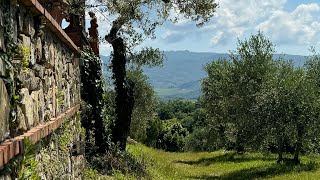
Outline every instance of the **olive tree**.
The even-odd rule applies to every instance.
[[[297,165],[299,162],[299,152],[303,149],[303,145],[310,139],[316,138],[315,133],[319,123],[319,100],[318,88],[313,77],[308,75],[310,70],[303,68],[297,68],[293,66],[293,63],[284,61],[277,63],[277,73],[275,73],[272,81],[261,94],[257,105],[261,122],[263,122],[266,134],[273,137],[278,146],[278,162],[283,161],[283,150],[285,141],[293,146],[294,150],[294,161]]]
[[[257,132],[262,132],[260,129],[259,123],[256,118],[257,113],[255,110],[256,108],[257,98],[264,86],[272,76],[273,66],[272,67],[273,62],[272,57],[274,52],[274,48],[271,42],[260,32],[256,35],[252,35],[248,40],[240,41],[239,39],[237,49],[231,53],[229,60],[220,60],[209,64],[205,67],[208,77],[203,80],[202,89],[204,93],[204,97],[207,107],[215,128],[216,128],[220,135],[222,143],[227,143],[227,139],[234,144],[235,148],[239,152],[243,151],[245,146],[254,142],[260,142],[260,136],[257,136]],[[226,131],[229,131],[228,136],[224,136]]]

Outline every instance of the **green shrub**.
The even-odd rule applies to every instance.
[[[185,144],[185,138],[188,134],[188,132],[186,128],[182,127],[182,126],[179,122],[173,121],[175,122],[169,122],[165,121],[164,126],[157,139],[156,147],[164,150],[174,152],[178,151],[182,151]]]

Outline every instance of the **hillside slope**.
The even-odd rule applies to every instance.
[[[320,156],[302,156],[302,165],[294,166],[295,165],[285,163],[281,164],[276,163],[277,155],[273,154],[251,153],[245,153],[241,155],[235,153],[231,151],[201,152],[197,153],[173,153],[152,149],[140,144],[132,144],[127,147],[128,152],[134,155],[138,162],[143,162],[147,164],[146,169],[148,176],[146,179],[154,179],[175,180],[179,179],[183,180],[188,179],[205,179],[234,180],[272,179],[279,180],[284,180],[288,179],[293,180],[315,180],[320,179],[320,171],[319,166],[320,160]]]

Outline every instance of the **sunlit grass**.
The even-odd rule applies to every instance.
[[[148,176],[144,179],[207,179],[238,180],[243,179],[247,180],[256,179],[298,179],[296,180],[305,179],[313,179],[315,180],[320,179],[320,169],[318,165],[320,162],[320,156],[303,156],[301,165],[297,166],[287,163],[277,164],[276,161],[277,156],[273,154],[251,153],[247,153],[240,155],[230,151],[203,152],[197,153],[173,153],[152,149],[140,144],[136,144],[134,145],[128,145],[128,152],[134,155],[139,162],[147,164],[147,172]]]

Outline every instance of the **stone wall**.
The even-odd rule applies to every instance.
[[[20,1],[0,0],[0,144],[25,133],[32,128],[48,122],[53,118],[58,116],[70,108],[80,103],[80,72],[78,58],[80,54],[78,50],[72,46],[73,44],[63,31],[52,18],[41,11],[42,6],[34,6],[32,3],[28,6],[19,2],[28,3],[29,0]],[[54,145],[55,141],[51,138],[47,138],[46,143],[41,142],[41,150],[35,158],[40,162],[44,159],[59,157],[59,153],[60,147]],[[83,163],[83,156],[74,156],[68,151],[62,155],[68,157],[68,162],[61,172],[69,179],[76,176],[73,169],[72,165]],[[80,141],[80,130],[81,132],[80,120],[78,117],[74,117],[67,121],[64,126],[71,127],[67,124],[77,124],[69,135],[72,141],[68,142],[68,150],[73,148],[72,142]],[[46,170],[45,166],[38,166],[42,179],[46,179],[44,173]],[[58,140],[65,133],[61,130],[54,135]],[[4,169],[1,165],[1,144],[0,147],[0,169]],[[5,177],[0,175],[0,179]]]
[[[37,167],[39,171],[38,174],[42,179],[82,179],[82,172],[84,168],[85,159],[82,153],[84,149],[80,149],[78,142],[81,142],[82,137],[84,140],[84,131],[81,127],[80,120],[80,114],[77,114],[77,116],[66,120],[62,125],[57,131],[45,139],[50,144],[47,146],[40,147],[37,154],[35,158],[37,163]]]

